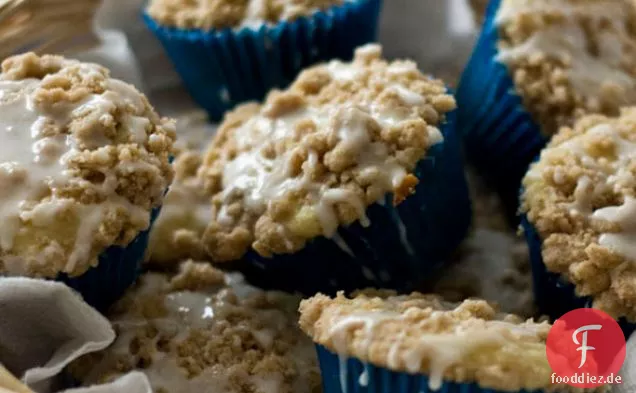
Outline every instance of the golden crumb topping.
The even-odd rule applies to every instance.
[[[632,0],[502,0],[495,22],[500,32],[499,54],[498,59],[507,65],[512,75],[516,89],[523,99],[525,105],[548,136],[556,133],[560,126],[571,126],[574,120],[584,114],[599,113],[613,116],[617,115],[621,106],[636,104],[636,10]]]
[[[288,90],[272,92],[263,106],[249,104],[242,106],[227,116],[208,150],[200,173],[206,190],[212,197],[212,221],[204,233],[203,242],[215,261],[229,261],[241,258],[250,247],[263,256],[292,253],[303,248],[307,240],[320,236],[332,237],[340,226],[359,221],[363,225],[369,225],[365,212],[369,205],[383,202],[388,193],[394,193],[394,203],[399,204],[411,194],[418,181],[412,172],[431,146],[441,142],[443,137],[438,127],[444,120],[444,114],[455,109],[455,101],[442,82],[422,75],[411,61],[387,62],[381,59],[381,48],[375,44],[358,48],[353,63],[335,61],[306,70]]]
[[[71,373],[86,385],[110,381],[132,370],[146,373],[155,392],[164,393],[208,392],[231,393],[312,393],[320,391],[320,377],[313,345],[297,327],[297,308],[300,298],[276,292],[265,292],[244,284],[240,276],[226,275],[207,264],[188,261],[182,265],[179,273],[171,277],[156,273],[149,273],[143,276],[139,285],[117,304],[109,316],[117,333],[116,342],[105,351],[84,357],[71,366]]]
[[[207,30],[240,27],[250,27],[257,28],[265,24],[274,24],[280,21],[294,20],[303,16],[309,16],[317,12],[353,0],[151,0],[147,10],[148,14],[154,19],[163,25],[189,29],[194,28]]]
[[[445,380],[461,383],[476,383],[485,388],[514,392],[525,390],[569,391],[567,387],[550,384],[552,371],[547,361],[545,343],[550,326],[547,322],[536,323],[531,320],[524,321],[515,315],[497,313],[491,305],[482,300],[466,300],[459,304],[446,303],[437,296],[415,293],[408,295],[396,296],[393,292],[372,290],[359,293],[348,299],[340,292],[335,299],[319,294],[300,303],[300,327],[317,343],[340,355],[352,356],[366,362],[393,370],[415,374],[420,373],[428,375],[431,389],[437,390]]]
[[[0,78],[0,132],[2,139],[0,152],[0,273],[53,278],[61,272],[74,276],[97,264],[99,254],[110,245],[127,245],[143,230],[148,229],[151,210],[159,206],[173,175],[169,160],[175,135],[172,121],[160,118],[143,95],[130,85],[109,77],[109,71],[99,65],[82,63],[56,56],[40,56],[31,53],[6,59],[3,63]]]
[[[177,120],[177,128],[178,140],[174,143],[175,157],[173,164],[175,172],[175,177],[164,199],[161,211],[152,228],[149,243],[149,263],[156,265],[167,265],[176,264],[185,259],[203,259],[207,256],[201,240],[204,231],[211,219],[210,196],[206,194],[201,179],[197,174],[202,162],[201,152],[206,146],[216,131],[216,125],[210,124],[207,115],[204,111],[196,111],[180,116]]]
[[[594,307],[602,310],[616,318],[623,317],[636,322],[636,210],[636,108],[623,109],[620,116],[611,118],[600,115],[590,115],[579,120],[573,128],[563,128],[542,153],[539,162],[533,164],[523,182],[525,189],[522,208],[542,239],[542,253],[544,262],[548,270],[561,275],[576,286],[577,296],[592,296]]]
[[[201,154],[197,151],[187,150],[178,155],[173,164],[175,172],[175,178],[166,196],[159,216],[154,224],[150,235],[149,244],[150,256],[149,263],[156,265],[172,265],[186,258],[205,259],[207,255],[202,240],[203,233],[212,219],[210,197],[206,192],[201,178],[197,176],[202,162]]]

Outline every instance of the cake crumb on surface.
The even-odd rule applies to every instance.
[[[98,255],[111,245],[125,246],[149,226],[151,210],[159,206],[174,174],[168,160],[175,137],[173,120],[160,118],[144,96],[130,85],[110,77],[107,69],[95,64],[84,63],[55,56],[29,53],[9,58],[3,62],[0,77],[0,114],[3,144],[0,156],[0,273],[54,278],[61,272],[76,277],[98,263]]]
[[[320,377],[313,345],[297,327],[297,308],[300,298],[276,292],[266,292],[249,286],[236,274],[225,275],[208,264],[185,261],[178,274],[171,276],[158,273],[148,273],[142,276],[141,282],[122,299],[108,315],[117,332],[117,338],[114,344],[104,351],[81,358],[71,366],[71,374],[85,385],[110,381],[132,370],[144,372],[149,379],[153,390],[169,393],[213,391],[244,393],[316,393],[321,391]]]

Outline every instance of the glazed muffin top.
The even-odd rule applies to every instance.
[[[539,161],[532,165],[523,182],[525,189],[522,202],[522,208],[542,239],[542,252],[544,263],[549,271],[561,274],[568,281],[576,285],[577,296],[592,296],[594,307],[602,310],[616,318],[624,317],[636,323],[636,228],[634,224],[636,213],[636,108],[627,108],[617,117],[607,117],[600,115],[590,115],[579,120],[573,128],[563,128],[542,153]]]
[[[189,29],[217,29],[247,27],[258,28],[265,24],[274,24],[280,21],[291,21],[303,16],[308,16],[320,11],[354,0],[151,0],[147,8],[148,14],[161,25]]]
[[[607,115],[617,115],[620,107],[629,104],[636,104],[636,10],[632,0],[502,0],[495,22],[499,29],[500,36],[498,60],[508,66],[516,88],[526,107],[540,125],[543,132],[549,136],[557,132],[560,126],[571,126],[574,120],[584,114],[600,113]]]
[[[437,391],[445,380],[463,383],[478,383],[481,387],[504,391],[516,392],[522,390],[570,391],[567,386],[550,384],[552,371],[546,357],[546,338],[551,325],[546,322],[538,323],[512,315],[499,313],[484,300],[466,300],[459,304],[445,302],[435,295],[412,294],[397,296],[389,291],[366,290],[349,298],[340,293],[334,299],[320,294],[301,302],[300,327],[317,343],[336,353],[399,372],[428,375],[430,388]]]
[[[311,393],[320,391],[320,377],[313,343],[297,327],[299,298],[282,293],[261,291],[244,283],[238,274],[227,275],[205,263],[186,261],[178,274],[147,273],[141,277],[141,282],[116,304],[109,317],[117,333],[117,339],[107,350],[78,359],[70,368],[72,375],[86,385],[111,381],[134,369],[146,373],[155,392],[160,393],[203,392],[252,393]]]
[[[430,147],[442,141],[443,137],[438,127],[444,120],[445,114],[455,108],[455,101],[441,81],[432,79],[420,73],[412,61],[387,62],[381,59],[381,48],[375,44],[358,48],[353,63],[332,62],[305,70],[287,91],[273,91],[262,106],[254,104],[243,105],[228,115],[208,149],[198,174],[211,198],[213,220],[208,225],[203,235],[203,244],[216,262],[240,259],[250,247],[263,256],[292,253],[302,249],[308,240],[321,235],[328,237],[334,236],[339,225],[346,225],[359,221],[363,227],[370,224],[365,214],[366,208],[373,203],[384,203],[387,193],[394,193],[393,204],[398,204],[411,194],[418,181],[412,173],[419,161],[425,157]]]
[[[141,231],[148,227],[151,209],[159,205],[173,175],[168,159],[175,136],[173,122],[159,117],[143,95],[126,83],[110,78],[108,70],[95,64],[86,64],[56,56],[41,56],[30,53],[6,59],[3,63],[0,78],[0,131],[3,135],[0,156],[0,273],[53,278],[61,272],[72,276],[81,274],[97,262],[98,255],[110,245],[126,245]]]

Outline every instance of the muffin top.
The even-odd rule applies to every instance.
[[[248,27],[257,28],[265,24],[274,24],[280,21],[291,21],[300,17],[312,15],[316,12],[354,0],[151,0],[147,8],[148,14],[159,23],[165,26],[176,27],[186,29],[202,29],[206,30],[215,29]]]
[[[498,60],[508,66],[516,88],[526,107],[540,125],[543,132],[549,136],[557,132],[560,126],[571,126],[574,120],[584,114],[599,113],[612,116],[618,114],[620,107],[629,104],[636,104],[636,10],[632,0],[502,0],[495,22],[499,29],[500,36]]]
[[[173,122],[159,117],[143,95],[126,83],[110,78],[108,70],[95,64],[86,64],[56,56],[41,56],[31,53],[6,59],[3,63],[0,78],[0,131],[3,135],[0,152],[0,273],[53,278],[61,272],[74,276],[81,274],[98,261],[97,256],[110,245],[126,245],[141,231],[148,227],[151,209],[159,205],[173,174],[168,161],[175,136]]]
[[[288,90],[271,92],[263,106],[255,104],[243,105],[228,115],[208,149],[198,174],[211,198],[213,218],[203,236],[204,245],[215,261],[228,261],[241,258],[250,247],[263,256],[292,253],[302,249],[307,240],[319,236],[333,237],[339,225],[346,225],[359,221],[363,226],[370,225],[365,213],[368,205],[385,202],[387,193],[394,193],[393,203],[397,205],[411,194],[419,180],[411,173],[432,145],[442,142],[443,137],[438,127],[444,120],[445,113],[455,109],[455,101],[442,82],[425,76],[417,70],[415,63],[408,61],[396,61],[390,64],[381,59],[381,48],[375,44],[358,48],[353,63],[333,62],[305,70]]]
[[[388,291],[366,290],[347,298],[341,292],[334,299],[320,294],[300,303],[300,327],[317,343],[338,354],[357,358],[365,362],[396,371],[429,375],[430,389],[438,390],[444,381],[476,383],[485,388],[515,392],[521,390],[569,391],[567,386],[550,384],[552,371],[546,357],[546,339],[551,324],[525,321],[515,315],[498,313],[490,304],[482,300],[467,300],[457,304],[445,302],[435,295],[414,294],[398,296]]]
[[[568,281],[575,285],[577,295],[593,297],[593,306],[617,318],[622,316],[636,322],[636,249],[636,201],[636,108],[627,108],[617,117],[607,117],[600,115],[589,115],[579,120],[573,128],[563,128],[542,153],[539,161],[532,165],[523,182],[525,189],[522,202],[522,208],[542,239],[542,252],[544,263],[549,271],[560,274]]]
[[[265,292],[249,286],[237,275],[226,275],[208,264],[186,261],[176,275],[149,273],[142,276],[140,283],[116,304],[109,317],[117,333],[117,339],[107,350],[81,358],[71,365],[71,373],[85,385],[110,381],[134,369],[144,372],[156,393],[202,392],[207,391],[230,393],[250,392],[255,393],[310,393],[320,391],[320,377],[313,344],[297,327],[299,298],[276,292]]]

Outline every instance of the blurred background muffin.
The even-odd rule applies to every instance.
[[[149,27],[160,40],[195,101],[207,111],[213,121],[221,120],[223,114],[241,102],[264,99],[270,89],[287,87],[303,68],[319,62],[335,58],[350,59],[356,46],[375,41],[377,33],[377,26],[382,0],[296,0],[292,1],[252,0],[235,1],[223,0],[189,2],[181,0],[151,0],[148,5],[144,19]]]

